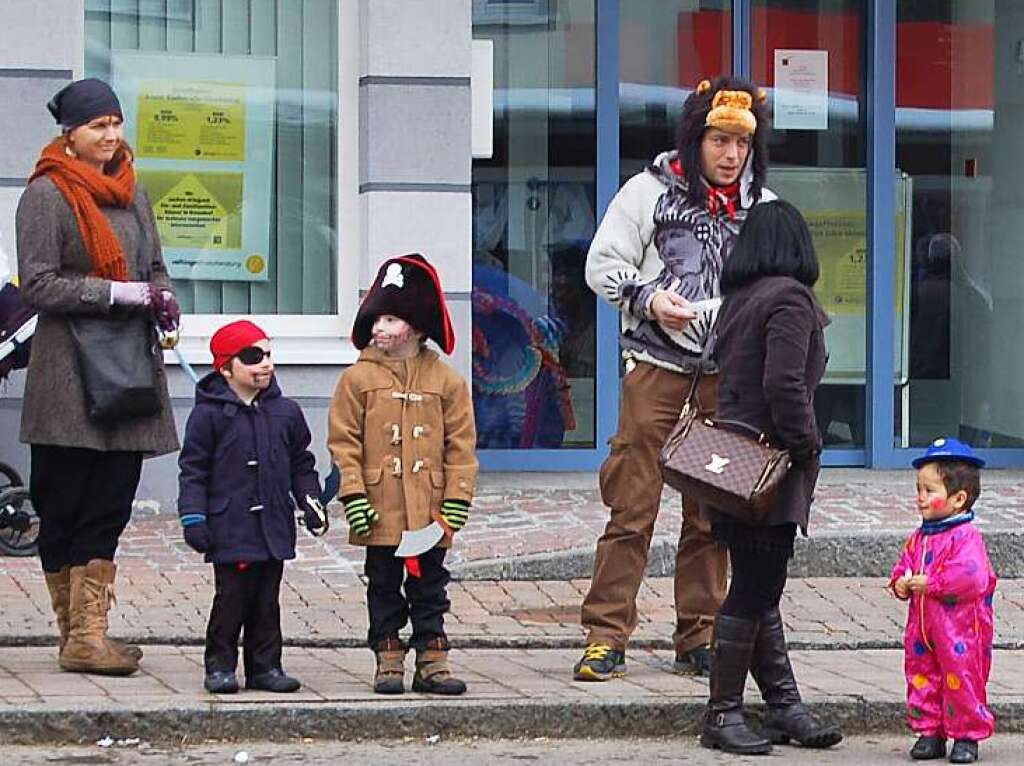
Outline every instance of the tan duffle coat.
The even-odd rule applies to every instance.
[[[471,397],[465,380],[430,349],[424,349],[415,357],[406,360],[390,358],[372,346],[363,350],[357,362],[343,373],[337,385],[330,408],[328,446],[341,473],[340,498],[366,493],[369,502],[380,515],[380,521],[366,538],[350,533],[351,544],[387,546],[398,546],[403,531],[424,528],[439,514],[443,499],[473,500],[478,464],[475,453],[476,433]],[[450,544],[445,537],[440,545]]]

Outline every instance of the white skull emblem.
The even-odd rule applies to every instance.
[[[401,265],[397,263],[391,263],[387,269],[381,287],[385,287],[393,285],[400,289],[404,287],[404,278]]]

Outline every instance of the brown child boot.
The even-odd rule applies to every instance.
[[[108,622],[107,616],[113,597],[113,583],[117,568],[112,562],[100,559],[94,559],[84,566],[70,567],[70,628],[68,638],[60,654],[59,663],[62,668],[69,671],[110,675],[130,675],[138,670],[138,660],[126,654],[107,639]]]
[[[404,694],[404,661],[406,650],[398,636],[389,636],[382,640],[378,645],[375,652],[377,664],[374,679],[374,692],[380,694]]]
[[[64,567],[56,573],[44,572],[45,577],[60,636],[60,650],[66,644],[70,628],[70,567]],[[122,642],[108,637],[108,641],[121,651],[128,656],[133,657],[136,661],[141,660],[143,653],[142,649],[135,645]]]
[[[452,676],[448,660],[448,653],[449,645],[445,636],[439,636],[429,641],[425,649],[418,650],[415,663],[416,667],[412,689],[417,692],[445,695],[462,695],[466,690],[466,684],[461,680]]]

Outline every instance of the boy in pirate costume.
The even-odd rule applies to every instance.
[[[378,658],[373,690],[387,695],[404,692],[404,646],[398,633],[411,619],[412,633],[408,646],[417,651],[413,691],[451,695],[464,693],[466,685],[452,675],[448,663],[448,643],[442,622],[451,605],[445,591],[450,576],[443,562],[453,534],[465,526],[474,492],[478,464],[475,454],[476,436],[471,397],[466,382],[423,343],[429,337],[448,355],[456,342],[436,270],[419,253],[390,259],[382,265],[357,314],[352,333],[353,344],[362,351],[357,362],[340,377],[330,409],[328,446],[341,473],[340,495],[350,527],[350,543],[366,546],[365,569],[369,615],[368,643]],[[437,520],[446,531],[436,547],[415,557],[401,559],[395,554],[404,532],[423,529]]]
[[[621,344],[625,361],[619,427],[600,473],[601,497],[610,510],[609,522],[597,544],[592,584],[582,606],[581,621],[588,632],[586,652],[573,669],[576,680],[604,680],[625,674],[625,648],[637,622],[636,597],[642,579],[662,491],[658,455],[678,416],[694,375],[701,371],[698,398],[702,411],[712,414],[717,403],[717,377],[713,366],[700,360],[720,304],[718,278],[751,206],[776,196],[764,188],[767,125],[763,93],[744,80],[720,76],[713,83],[703,80],[685,101],[676,135],[677,150],[660,153],[646,169],[628,180],[612,201],[594,237],[587,257],[586,278],[590,288],[621,311]],[[715,614],[726,593],[727,553],[715,543],[696,502],[686,497],[675,572],[676,629],[674,633],[677,672],[706,675],[710,672],[709,642]]]

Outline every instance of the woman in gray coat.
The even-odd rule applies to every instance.
[[[829,747],[842,740],[840,729],[819,723],[802,703],[788,655],[779,605],[798,526],[806,533],[822,444],[814,414],[814,394],[824,372],[827,358],[823,333],[828,321],[812,290],[819,276],[819,265],[806,222],[796,208],[785,201],[773,201],[754,206],[724,267],[721,284],[725,299],[716,324],[715,358],[720,368],[718,419],[742,422],[767,435],[771,444],[788,449],[793,461],[773,507],[759,523],[737,519],[709,508],[713,538],[728,547],[732,569],[729,590],[715,618],[712,639],[712,666],[710,697],[701,738],[702,745],[737,753],[760,754],[793,740],[805,747]],[[748,670],[753,676],[768,707],[763,737],[747,728],[742,711],[743,692]]]
[[[152,209],[142,188],[135,183],[132,156],[122,137],[122,110],[115,94],[105,83],[91,78],[69,84],[47,105],[63,132],[44,148],[18,207],[16,218],[19,275],[25,300],[39,315],[28,368],[20,440],[31,445],[31,497],[40,519],[39,552],[61,637],[60,664],[65,670],[126,675],[137,671],[141,649],[107,638],[107,618],[116,571],[113,560],[120,536],[129,520],[144,457],[173,452],[178,446],[160,354],[151,357],[160,406],[156,414],[100,421],[90,418],[70,327],[77,317],[108,317],[128,320],[142,313],[166,330],[175,332],[180,314],[163,261]]]

